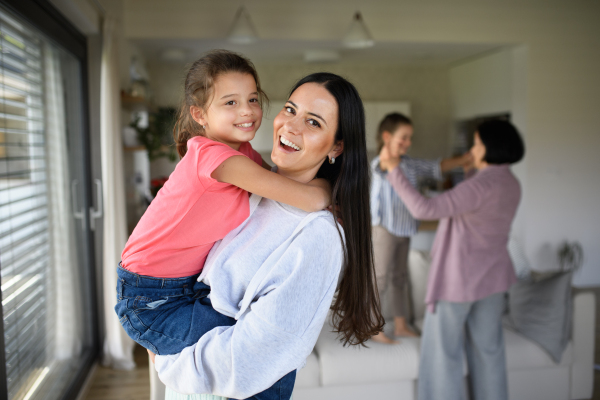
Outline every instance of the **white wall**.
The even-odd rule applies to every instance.
[[[272,100],[286,100],[292,85],[299,79],[312,72],[323,71],[333,72],[349,79],[357,88],[363,100],[367,102],[404,102],[410,104],[410,113],[415,125],[415,134],[410,154],[419,157],[434,158],[446,156],[449,148],[448,138],[450,114],[449,90],[447,70],[440,68],[412,68],[393,66],[347,66],[335,64],[305,64],[301,65],[256,65],[262,87]],[[186,70],[185,65],[154,62],[147,62],[150,75],[155,104],[159,106],[176,106],[182,97],[183,83]]]
[[[560,0],[525,0],[517,2],[498,2],[430,0],[426,2],[383,0],[356,3],[356,7],[349,7],[346,0],[306,0],[298,4],[272,0],[255,0],[247,5],[262,39],[338,40],[346,30],[353,10],[359,7],[376,41],[390,41],[444,43],[496,43],[500,45],[523,45],[522,51],[527,54],[524,76],[514,77],[514,85],[512,105],[518,110],[525,110],[524,121],[517,124],[526,134],[526,197],[522,200],[527,211],[525,219],[527,251],[542,260],[545,250],[554,248],[564,239],[581,241],[585,254],[584,269],[574,278],[577,285],[600,285],[600,214],[597,205],[600,194],[600,156],[600,114],[597,109],[600,90],[600,26],[598,22],[600,3],[587,0],[564,1]],[[228,25],[222,21],[231,21],[235,6],[230,2],[175,0],[126,0],[124,4],[124,24],[126,38],[208,38],[226,36]],[[392,79],[385,83],[372,83],[367,78],[355,80],[365,99],[376,100],[371,94],[399,93],[394,88],[414,83],[409,79]],[[447,117],[449,110],[444,111],[443,101],[420,104],[400,94],[392,100],[408,100],[413,106],[413,116],[420,121],[419,110],[429,109],[430,104]],[[416,124],[416,139],[425,137],[430,129]],[[435,152],[447,149],[446,145],[437,147],[436,140],[427,138]],[[288,77],[295,75],[283,68],[269,67]],[[275,87],[269,87],[265,80],[265,89],[274,91],[273,98],[280,97]],[[259,73],[267,80],[269,68],[259,68]],[[374,66],[365,76],[377,76],[379,70]],[[515,67],[524,61],[518,57],[512,61]],[[396,76],[410,78],[411,74],[407,72]],[[516,82],[523,79],[528,80],[525,86]],[[415,142],[415,153],[420,145]],[[286,90],[290,82],[283,85]]]
[[[377,65],[363,66],[359,65],[353,66],[337,64],[307,64],[303,65],[256,65],[264,88],[269,96],[280,99],[286,99],[295,81],[312,72],[326,71],[338,74],[350,80],[356,87],[364,102],[406,102],[410,104],[410,114],[414,122],[415,132],[410,154],[417,157],[434,158],[448,155],[448,137],[450,110],[448,78],[446,68],[423,68]]]
[[[452,110],[452,116],[454,120],[463,120],[493,114],[510,113],[512,121],[519,130],[527,144],[526,113],[526,75],[527,55],[525,46],[518,46],[505,49],[464,63],[450,69],[449,75]],[[512,166],[512,170],[520,181],[523,191],[523,196],[513,225],[512,234],[527,248],[526,210],[527,204],[526,200],[529,189],[527,182],[527,156],[522,161]],[[538,262],[533,263],[538,268],[546,268]],[[535,262],[533,254],[529,254],[530,258]]]
[[[415,157],[434,158],[448,156],[449,142],[450,100],[447,69],[441,68],[423,68],[391,66],[352,66],[332,64],[268,65],[256,65],[262,87],[270,98],[274,101],[270,108],[271,113],[282,105],[281,100],[287,99],[290,89],[297,80],[312,72],[325,71],[336,73],[350,80],[357,88],[371,115],[380,115],[382,110],[390,111],[393,104],[399,105],[396,111],[408,113],[414,122],[415,133],[410,154]],[[182,64],[158,62],[148,62],[154,104],[158,106],[177,106],[182,98],[184,80],[187,66]],[[152,162],[151,177],[168,176],[176,164],[163,160]],[[259,151],[267,161],[270,153],[263,144],[272,139],[258,138]],[[263,126],[257,135],[264,135],[266,126],[273,123],[268,114],[263,120]],[[374,126],[378,125],[379,121],[374,122],[369,120],[366,127],[370,129],[367,135],[374,137]],[[375,152],[373,143],[371,143],[371,153]]]
[[[512,50],[508,49],[464,63],[451,69],[449,75],[453,119],[465,119],[487,114],[500,113],[512,110],[512,62],[513,54]]]
[[[511,113],[513,121],[522,133],[526,143],[526,155],[523,161],[512,167],[523,188],[523,198],[513,228],[513,233],[524,243],[527,254],[535,269],[549,270],[558,268],[556,253],[558,246],[564,241],[579,241],[583,244],[586,257],[583,269],[575,276],[574,283],[583,286],[600,284],[599,252],[594,244],[598,239],[597,227],[598,211],[583,205],[591,203],[590,199],[586,199],[581,191],[594,191],[587,187],[584,176],[590,173],[583,168],[577,172],[572,165],[565,165],[565,155],[585,151],[591,140],[597,139],[597,134],[581,132],[578,140],[572,140],[559,152],[555,160],[545,159],[542,171],[530,168],[531,158],[540,155],[540,150],[554,151],[558,150],[550,135],[540,142],[530,134],[527,123],[530,118],[527,111],[528,97],[528,50],[526,46],[518,46],[497,52],[450,69],[450,88],[454,118],[463,119],[490,114],[506,112]],[[566,116],[571,106],[564,104],[565,110],[556,115],[547,114],[546,119],[557,121]],[[572,182],[565,179],[566,170],[571,170]],[[598,178],[592,176],[592,181],[598,189]],[[572,129],[563,133],[568,137],[574,133]],[[581,164],[575,157],[571,160]]]

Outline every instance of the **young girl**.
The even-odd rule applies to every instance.
[[[408,312],[407,269],[410,237],[418,232],[418,221],[414,219],[400,198],[386,178],[388,172],[381,169],[379,155],[371,161],[371,167],[373,179],[371,189],[371,212],[373,231],[374,262],[378,289],[381,298],[388,287],[392,292],[391,310],[394,316],[394,336],[417,336],[407,325]],[[419,180],[425,178],[441,179],[441,173],[463,165],[470,161],[469,154],[454,158],[439,160],[428,160],[412,158],[406,155],[411,143],[413,132],[412,120],[399,113],[390,113],[380,123],[377,135],[380,155],[384,152],[401,160],[400,166],[412,185],[416,186]],[[381,333],[372,338],[376,341],[393,344],[397,342]]]
[[[330,204],[330,189],[325,180],[315,180],[305,185],[269,171],[266,164],[248,142],[254,137],[262,118],[261,103],[266,97],[260,86],[257,74],[250,61],[232,52],[217,50],[208,53],[191,66],[185,82],[185,96],[174,131],[178,151],[182,159],[137,225],[125,247],[118,270],[117,303],[115,309],[125,330],[137,342],[157,355],[174,354],[194,343],[206,332],[217,326],[231,325],[234,320],[218,313],[210,307],[197,307],[210,290],[206,285],[196,282],[210,248],[249,216],[248,191],[310,212],[319,211]],[[287,151],[298,151],[297,146],[290,142],[281,144]]]

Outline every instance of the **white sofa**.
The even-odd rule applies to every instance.
[[[369,342],[369,348],[343,347],[331,332],[331,328],[327,323],[322,331],[314,350],[307,360],[305,367],[298,372],[293,400],[362,400],[366,399],[389,400],[416,400],[416,384],[418,376],[420,340],[416,338],[404,338],[399,345],[392,346]],[[574,295],[574,307],[572,339],[565,350],[560,364],[555,364],[547,354],[536,344],[509,330],[504,330],[505,337],[510,400],[551,400],[588,399],[592,397],[594,368],[595,298],[594,292],[579,292]],[[429,262],[426,252],[411,250],[409,264],[412,289],[413,311],[418,325],[421,325],[425,307],[423,303]],[[154,368],[150,368],[151,382],[151,400],[164,400],[164,386],[157,378]],[[392,329],[389,323],[385,331]],[[388,313],[384,304],[384,315]]]
[[[369,348],[343,347],[331,332],[331,327],[326,324],[311,355],[308,359],[305,367],[298,372],[293,400],[362,400],[366,399],[391,400],[416,400],[416,384],[418,376],[420,340],[416,338],[404,338],[399,345],[392,346],[369,342]],[[549,400],[590,399],[593,391],[595,314],[595,295],[591,292],[576,292],[574,296],[574,306],[572,339],[565,350],[560,364],[556,364],[538,345],[512,331],[505,329],[505,339],[510,400]],[[422,322],[425,307],[423,303],[428,264],[427,253],[411,250],[409,265],[413,290],[412,295],[414,314],[419,326]],[[386,330],[391,329],[388,323]]]

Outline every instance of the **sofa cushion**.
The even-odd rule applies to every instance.
[[[320,386],[320,369],[319,362],[317,354],[313,351],[307,359],[304,367],[298,370],[295,383],[295,388],[303,388],[316,387]]]
[[[386,345],[370,341],[366,343],[368,348],[360,346],[349,346],[343,347],[329,324],[325,324],[314,350],[318,353],[321,370],[321,384],[325,386],[370,384],[380,382],[392,382],[416,379],[418,374],[419,348],[420,342],[419,338],[403,338],[399,345]]]
[[[509,329],[504,329],[504,335],[506,356],[507,370],[527,369],[545,367],[556,367],[557,365],[545,350],[533,341]],[[570,341],[563,354],[559,365],[570,365],[573,361],[573,347]]]
[[[520,281],[511,287],[509,291],[509,314],[507,320],[507,326],[512,328],[526,337],[534,341],[544,348],[554,360],[558,364],[570,338],[572,319],[571,272],[565,272],[552,275],[548,278],[542,280]]]

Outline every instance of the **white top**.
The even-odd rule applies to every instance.
[[[413,216],[406,207],[404,203],[390,183],[386,178],[389,173],[380,169],[379,156],[376,156],[371,163],[372,178],[370,192],[371,214],[372,226],[381,226],[386,229],[389,233],[399,237],[409,237],[416,234],[420,223]],[[418,187],[422,179],[429,178],[437,180],[441,180],[441,160],[427,160],[415,158],[404,155],[401,159],[400,167],[403,173],[414,187]]]
[[[232,398],[246,398],[266,390],[287,373],[302,367],[314,347],[327,315],[337,286],[343,260],[342,242],[332,214],[325,211],[308,213],[287,205],[253,195],[250,199],[250,217],[214,246],[209,255],[200,279],[211,286],[211,300],[214,308],[221,313],[237,319],[237,323],[230,327],[218,327],[205,334],[198,342],[175,355],[156,356],[155,367],[161,380],[168,386],[181,393],[210,393]]]

